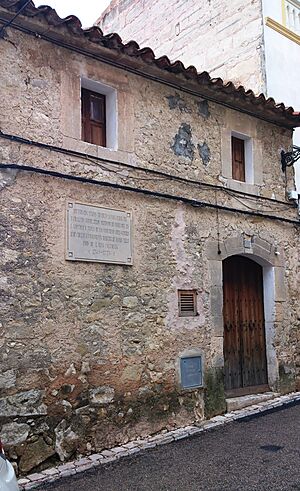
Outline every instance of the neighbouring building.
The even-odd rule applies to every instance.
[[[117,34],[105,35],[96,27],[83,31],[76,16],[60,19],[51,7],[36,8],[32,2],[19,13],[20,1],[0,0],[0,51],[2,70],[0,81],[0,144],[1,304],[0,409],[1,437],[21,473],[40,469],[56,461],[121,444],[135,438],[198,421],[226,411],[226,397],[265,391],[289,392],[299,388],[299,218],[296,204],[286,198],[293,185],[293,168],[282,171],[280,154],[291,149],[293,128],[300,125],[299,115],[270,99],[198,72],[194,67],[185,68],[181,62],[170,63],[165,56],[156,59],[150,49],[140,49],[135,41],[124,45]]]
[[[97,22],[104,32],[119,32],[125,43],[134,38],[141,46],[150,45],[157,56],[168,55],[172,61],[179,59],[187,65],[194,65],[199,69],[208,71],[212,77],[220,77],[251,89],[256,93],[261,93],[292,106],[300,112],[300,94],[299,90],[300,66],[298,62],[300,58],[300,0],[234,0],[230,1],[188,0],[154,0],[150,2],[131,0],[113,0]],[[300,146],[300,129],[294,133],[294,145]],[[300,190],[300,164],[295,166],[297,184]]]

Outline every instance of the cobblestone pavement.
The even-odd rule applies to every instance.
[[[167,491],[213,490],[217,491],[260,490],[300,490],[300,393],[281,397],[237,411],[218,416],[198,426],[191,426],[157,435],[144,440],[139,440],[51,469],[30,476],[26,479],[20,481],[21,489],[69,491],[83,488],[87,491]]]

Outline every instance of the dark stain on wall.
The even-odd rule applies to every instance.
[[[224,388],[224,374],[222,369],[218,368],[211,368],[207,370],[205,378],[206,387],[204,400],[205,402],[205,417],[210,418],[216,415],[225,413],[226,409],[226,404]]]
[[[192,136],[191,125],[184,123],[182,123],[177,133],[174,138],[174,141],[171,147],[176,156],[182,156],[193,160],[194,156],[194,151],[195,147],[192,141]]]
[[[204,165],[208,165],[209,161],[210,163],[211,154],[210,149],[205,141],[203,144],[198,144],[197,146],[199,154],[202,160]]]
[[[295,391],[296,385],[295,379],[295,375],[294,373],[295,371],[293,366],[288,366],[284,364],[280,364],[279,367],[279,390],[281,394],[284,394],[289,393]]]
[[[198,102],[198,114],[205,118],[209,118],[210,115],[209,108],[207,100],[202,100]]]
[[[190,113],[191,111],[187,106],[185,101],[181,98],[179,94],[175,93],[177,94],[173,95],[167,96],[168,103],[171,110],[178,109],[182,112]]]

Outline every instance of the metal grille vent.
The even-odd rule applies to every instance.
[[[197,305],[196,298],[197,293],[196,290],[179,290],[178,293],[179,316],[195,316],[197,315],[197,311],[196,306]]]

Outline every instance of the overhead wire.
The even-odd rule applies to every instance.
[[[227,189],[224,189],[224,192],[230,196],[238,202],[247,208],[251,210],[253,210],[257,209],[250,206],[245,203],[240,199],[232,193]],[[273,211],[271,212],[284,211],[290,209],[290,205],[289,207],[287,203],[286,207],[278,208],[272,208],[272,210],[268,209],[262,209],[260,207],[258,211],[264,212],[268,212]]]
[[[243,206],[250,210],[264,212],[277,212],[284,211],[290,209],[290,204],[282,204],[282,208],[277,208],[267,209],[263,209],[256,207],[252,207],[247,204],[237,197],[231,192],[225,188],[221,190],[217,190],[214,192],[220,191],[224,192],[229,196],[234,199],[238,202]],[[139,181],[164,181],[167,179],[166,177],[162,178],[145,178],[141,177],[129,176],[122,175],[122,171],[115,171],[114,169],[110,169],[103,164],[99,164],[98,162],[94,162],[92,159],[88,158],[88,160],[94,163],[99,167],[106,172],[111,172],[118,175],[118,177],[124,180],[128,180],[129,179]],[[270,206],[271,208],[271,203]]]
[[[138,177],[130,176],[131,179],[149,181],[169,179],[188,184],[215,190],[225,191],[229,192],[228,188],[226,187],[187,178],[162,171],[131,164],[101,157],[92,156],[86,153],[74,150],[72,150],[32,140],[15,135],[5,133],[0,130],[0,137],[13,142],[29,145],[60,153],[82,158],[95,164],[103,167],[103,170],[107,170],[107,164],[116,165],[134,171],[139,171],[157,176],[159,176],[159,178]],[[263,196],[260,196],[245,192],[234,190],[229,190],[233,193],[256,201],[261,200],[272,203],[272,205],[275,203],[293,208],[296,207],[292,204],[288,204],[287,202]],[[111,172],[119,172],[112,170],[111,168]]]
[[[29,4],[31,1],[32,0],[27,0],[19,10],[10,20],[3,24],[3,25],[0,29],[0,39],[3,38],[4,34],[6,29],[12,25],[15,20]]]
[[[257,216],[266,219],[281,221],[287,223],[298,226],[300,226],[300,222],[289,218],[267,214],[255,211],[245,210],[235,208],[224,205],[188,198],[183,196],[173,195],[168,193],[164,193],[147,189],[138,188],[126,185],[88,178],[64,173],[36,167],[24,165],[25,164],[0,163],[0,169],[12,170],[29,172],[52,177],[89,184],[112,188],[144,195],[155,197],[161,199],[167,199],[187,204],[196,207],[211,208],[218,209],[223,211],[237,213],[250,216]]]

